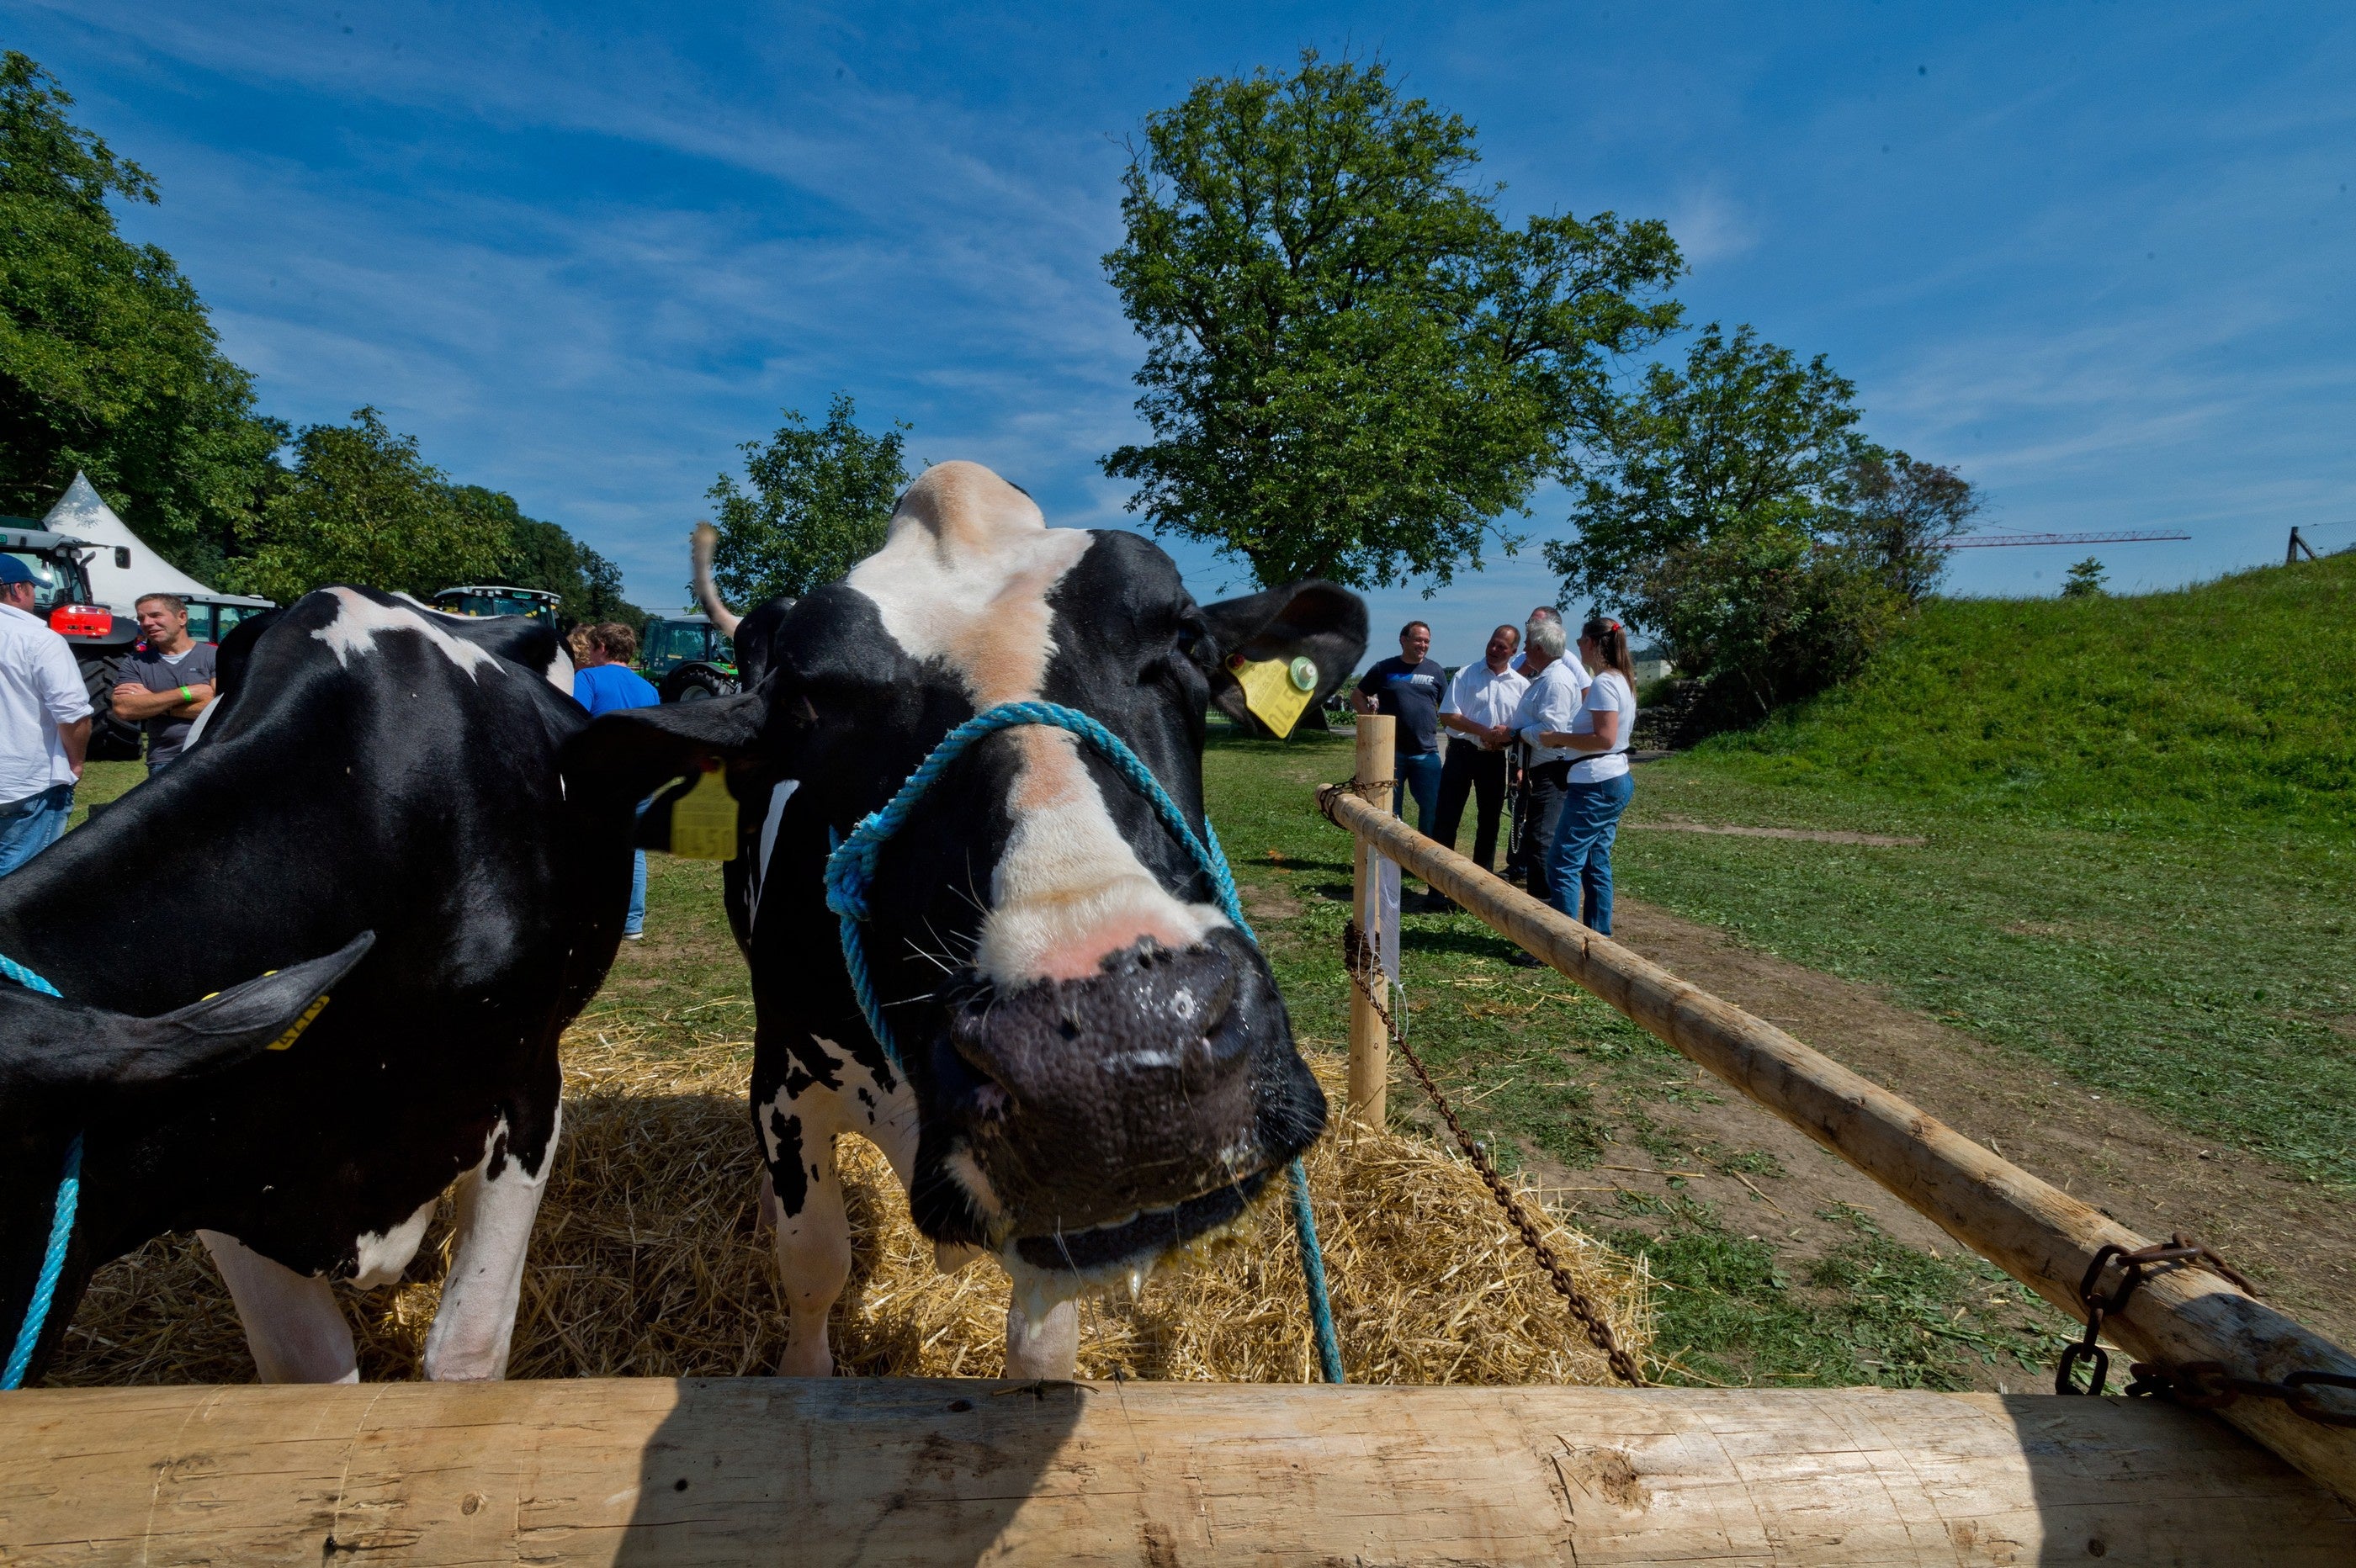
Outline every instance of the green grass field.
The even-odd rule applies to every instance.
[[[1643,771],[1631,817],[1923,835],[1927,848],[1890,849],[1664,833],[1627,834],[1618,864],[1640,894],[1806,965],[1883,986],[1908,1006],[2048,1061],[2095,1091],[2126,1096],[2195,1134],[2236,1144],[2340,1188],[2356,1182],[2356,555],[2243,574],[2182,592],[2081,601],[1940,603],[1860,680],[1747,734],[1723,736]]]

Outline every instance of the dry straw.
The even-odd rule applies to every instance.
[[[660,1051],[611,1026],[569,1038],[564,1137],[533,1242],[510,1376],[744,1375],[772,1369],[784,1341],[784,1317],[766,1239],[755,1227],[755,1162],[743,1098],[748,1048],[715,1039]],[[1376,1383],[1608,1383],[1611,1378],[1471,1168],[1450,1152],[1414,1136],[1363,1135],[1323,1140],[1307,1161],[1348,1377]],[[1082,1306],[1080,1375],[1280,1382],[1312,1381],[1316,1373],[1292,1230],[1282,1201],[1263,1201],[1226,1238],[1148,1285],[1141,1298],[1092,1299]],[[841,1143],[857,1262],[832,1332],[841,1369],[862,1375],[999,1375],[1008,1281],[989,1263],[940,1275],[882,1157],[862,1139]],[[78,1312],[49,1383],[244,1382],[253,1372],[232,1306],[198,1243],[166,1237],[102,1270]],[[431,1279],[370,1291],[341,1290],[369,1380],[412,1377],[440,1286]],[[1650,1334],[1649,1282],[1638,1265],[1547,1215],[1549,1234],[1578,1284],[1603,1307],[1620,1341],[1641,1360]],[[412,1275],[437,1276],[447,1237],[447,1204]]]

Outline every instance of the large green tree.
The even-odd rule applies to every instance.
[[[1381,63],[1327,62],[1308,51],[1294,75],[1204,80],[1176,106],[1151,116],[1125,177],[1126,242],[1104,261],[1146,348],[1138,405],[1155,438],[1108,453],[1104,469],[1140,486],[1131,502],[1159,530],[1207,540],[1248,563],[1263,585],[1318,575],[1367,586],[1420,575],[1443,585],[1462,565],[1478,570],[1488,546],[1517,544],[1501,519],[1522,512],[1536,484],[1575,455],[1605,406],[1612,357],[1652,344],[1679,318],[1665,292],[1682,270],[1677,249],[1659,221],[1541,215],[1514,228],[1495,209],[1500,187],[1468,183],[1478,155],[1471,124],[1399,91]]]
[[[68,117],[73,101],[40,66],[19,52],[0,53],[0,511],[39,517],[80,470],[162,555],[203,579],[215,576],[238,528],[250,524],[273,472],[271,456],[285,437],[284,426],[255,416],[249,376],[222,355],[201,300],[165,251],[122,238],[109,199],[152,204],[159,199],[152,176]]]
[[[242,589],[286,603],[320,585],[343,582],[426,596],[453,584],[495,579],[510,561],[515,546],[507,519],[514,514],[514,503],[497,493],[454,488],[441,471],[423,461],[415,438],[392,432],[372,407],[355,411],[351,425],[308,425],[294,438],[293,470],[242,533],[249,556],[229,563],[229,578]]]
[[[1964,534],[1983,503],[1976,486],[1954,469],[1915,459],[1903,451],[1869,450],[1852,464],[1845,487],[1847,516],[1839,531],[1876,564],[1886,585],[1912,604],[1929,596],[1943,580],[1952,560],[1951,543]]]
[[[856,425],[852,397],[840,392],[830,401],[826,423],[814,429],[798,411],[783,411],[784,422],[767,442],[744,442],[745,484],[723,472],[708,492],[718,511],[714,577],[724,596],[748,606],[778,596],[798,598],[838,579],[883,544],[894,503],[907,483],[903,422],[872,435]]]
[[[1805,363],[1742,326],[1730,336],[1714,323],[1695,335],[1683,372],[1656,363],[1632,392],[1613,402],[1600,436],[1612,456],[1583,475],[1573,516],[1579,537],[1547,546],[1547,562],[1564,576],[1564,603],[1590,601],[1662,637],[1677,667],[1739,695],[1742,708],[1758,714],[1851,673],[1886,634],[1908,603],[1871,542],[1872,528],[1853,507],[1857,475],[1888,470],[1889,456],[1860,437],[1854,386],[1818,357]]]

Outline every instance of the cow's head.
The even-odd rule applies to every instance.
[[[862,935],[922,1121],[910,1200],[918,1225],[937,1242],[984,1245],[1015,1266],[1093,1278],[1130,1270],[1227,1221],[1323,1128],[1324,1099],[1296,1051],[1267,962],[1219,911],[1205,876],[1143,797],[1093,750],[1059,730],[1023,727],[990,736],[962,754],[882,851]],[[1201,606],[1161,549],[1133,534],[1049,529],[1030,497],[985,468],[956,462],[931,468],[900,500],[884,549],[772,621],[766,646],[742,651],[763,681],[740,698],[607,716],[578,738],[567,771],[639,793],[701,760],[726,760],[754,853],[768,848],[750,950],[769,1030],[772,999],[789,995],[797,1026],[849,1049],[868,1034],[851,1000],[819,877],[831,840],[884,803],[953,726],[993,704],[1034,698],[1084,710],[1126,741],[1202,833],[1201,752],[1211,702],[1251,722],[1230,661],[1285,661],[1323,699],[1355,667],[1365,645],[1365,610],[1355,595],[1318,581]],[[762,823],[783,782],[795,783],[778,822]]]
[[[337,953],[269,974],[157,1018],[137,1018],[38,993],[13,984],[0,984],[0,1358],[12,1347],[41,1267],[67,1152],[77,1135],[97,1147],[112,1127],[186,1085],[243,1062],[274,1045],[290,1046],[310,1022],[328,992],[364,955],[375,938],[365,933]],[[52,1307],[37,1371],[59,1336],[93,1260],[78,1246],[80,1265]],[[174,1179],[167,1171],[149,1173],[154,1179]]]

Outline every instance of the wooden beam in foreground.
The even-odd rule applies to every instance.
[[[2324,1489],[2203,1415],[2151,1402],[1879,1391],[1743,1391],[999,1383],[944,1381],[637,1379],[506,1383],[31,1391],[0,1398],[0,1561],[11,1564],[744,1564],[1193,1563],[1965,1564],[2089,1561],[2264,1563],[2275,1568],[2356,1562],[2356,1516]]]
[[[2075,1318],[2084,1317],[2077,1289],[2096,1251],[2107,1243],[2139,1250],[2150,1241],[1962,1136],[1938,1120],[1770,1024],[1690,985],[1344,793],[1327,796],[1327,816],[1673,1047],[1850,1162],[1969,1247]],[[2244,1377],[2274,1383],[2299,1370],[2356,1375],[2356,1358],[2208,1270],[2180,1268],[2153,1278],[2105,1328],[2105,1339],[2138,1358],[2170,1367],[2211,1360]],[[2221,1413],[2341,1497],[2356,1500],[2356,1430],[2309,1423],[2276,1402],[2243,1397]],[[2350,1395],[2324,1393],[2340,1409]]]

